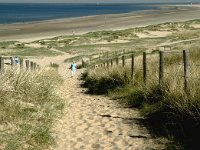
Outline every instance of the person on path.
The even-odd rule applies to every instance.
[[[76,65],[74,61],[71,65],[72,77],[76,74]]]

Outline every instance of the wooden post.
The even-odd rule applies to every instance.
[[[1,55],[0,57],[0,74],[2,75],[4,72],[4,59]]]
[[[104,61],[104,66],[105,68],[106,64]]]
[[[122,65],[124,68],[125,64],[125,56],[122,56]]]
[[[36,70],[36,63],[33,63],[33,69]]]
[[[186,93],[188,91],[188,87],[189,73],[189,51],[187,50],[183,50],[183,56],[184,70],[184,89]]]
[[[115,52],[115,57],[116,65],[118,65],[118,55],[116,50]]]
[[[113,65],[113,59],[111,59],[111,68]]]
[[[159,85],[161,85],[163,81],[164,71],[164,52],[163,51],[159,51]]]
[[[40,66],[37,64],[37,68],[38,70]]]
[[[109,67],[109,60],[107,58],[107,67]]]
[[[123,49],[123,54],[125,54],[125,49]]]
[[[28,70],[30,66],[30,61],[28,60],[24,61],[26,62],[26,70]]]
[[[23,68],[23,58],[20,58],[20,69],[22,72]]]
[[[34,68],[34,64],[31,60],[30,65],[31,70],[35,69]]]
[[[116,65],[120,64],[119,63],[119,59],[117,55],[116,57]]]
[[[89,59],[89,66],[92,62],[92,56],[90,56]]]
[[[14,58],[12,57],[10,57],[11,65],[12,70],[13,69],[14,63]]]
[[[146,56],[146,52],[143,52],[143,79],[144,83],[146,83],[147,75],[147,65]]]
[[[132,57],[131,70],[131,79],[134,80],[134,65],[135,67],[134,60],[134,54],[132,54],[132,56],[130,57]]]
[[[108,60],[109,55],[107,51],[107,59],[106,57],[107,63],[107,67],[109,67],[109,58]]]
[[[82,60],[82,67],[85,68],[85,63],[83,59]]]

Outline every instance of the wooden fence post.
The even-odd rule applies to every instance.
[[[124,48],[122,53],[125,55],[126,52]]]
[[[88,63],[89,65],[92,64],[93,59],[91,55],[89,58],[89,62]]]
[[[31,60],[30,65],[31,70],[35,69],[34,68],[34,64]]]
[[[111,67],[113,67],[113,59],[111,59]]]
[[[83,59],[82,60],[82,67],[85,68],[85,63]]]
[[[147,75],[147,63],[146,56],[146,52],[143,52],[143,79],[144,83],[146,83]]]
[[[116,57],[116,65],[120,64],[119,63],[119,59],[117,55]]]
[[[107,54],[106,58],[107,57],[106,59],[107,63],[107,67],[109,67],[109,60],[108,56],[109,58],[109,53],[107,52],[106,56]]]
[[[4,72],[4,59],[1,55],[0,57],[0,74],[2,75]]]
[[[164,71],[164,52],[163,51],[159,51],[159,85],[161,85],[163,81]]]
[[[26,70],[28,70],[30,66],[30,61],[28,60],[24,61],[26,62]]]
[[[10,57],[11,65],[12,70],[14,66],[14,58],[12,57]]]
[[[104,61],[104,64],[103,62],[105,68],[106,64]]]
[[[23,68],[23,58],[20,58],[20,69],[22,72]]]
[[[131,79],[134,80],[134,67],[135,66],[134,62],[135,64],[134,59],[134,54],[132,54],[131,59],[132,57],[131,70]]]
[[[187,50],[183,50],[183,56],[184,70],[184,89],[186,93],[188,91],[188,87],[189,73],[189,51]]]
[[[107,59],[107,67],[109,67],[109,59]]]
[[[125,64],[125,56],[122,56],[122,65],[124,68]]]
[[[33,69],[36,70],[36,63],[33,63]]]

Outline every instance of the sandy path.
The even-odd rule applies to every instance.
[[[143,119],[137,110],[133,109],[128,109],[122,108],[114,101],[105,96],[100,96],[84,94],[86,89],[80,87],[81,82],[78,78],[83,70],[78,70],[75,78],[71,78],[70,69],[66,74],[66,70],[62,68],[66,68],[66,64],[62,63],[61,59],[57,59],[61,63],[59,68],[59,72],[64,79],[64,83],[59,90],[61,97],[65,99],[66,105],[62,116],[56,120],[55,125],[53,130],[55,139],[57,144],[49,149],[54,150],[85,150],[96,149],[125,150],[130,150],[163,149],[164,145],[163,139],[155,138],[149,134],[148,130],[139,122]]]

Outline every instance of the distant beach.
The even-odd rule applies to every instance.
[[[107,14],[78,17],[71,18],[50,20],[25,23],[5,24],[0,24],[0,40],[17,40],[27,42],[47,38],[49,38],[62,35],[66,35],[81,34],[94,31],[111,30],[117,30],[129,28],[138,27],[167,22],[173,22],[191,20],[196,19],[200,19],[200,5],[160,5],[160,9],[150,10],[137,11],[128,13],[112,14]]]
[[[144,10],[153,10],[160,9],[158,5],[156,4],[119,4],[115,3],[111,4],[89,3],[91,4],[83,3],[31,3],[0,3],[0,24],[19,23],[28,23],[37,21],[41,21],[59,19],[67,18],[80,17],[95,15],[113,14],[117,14],[126,13]]]

